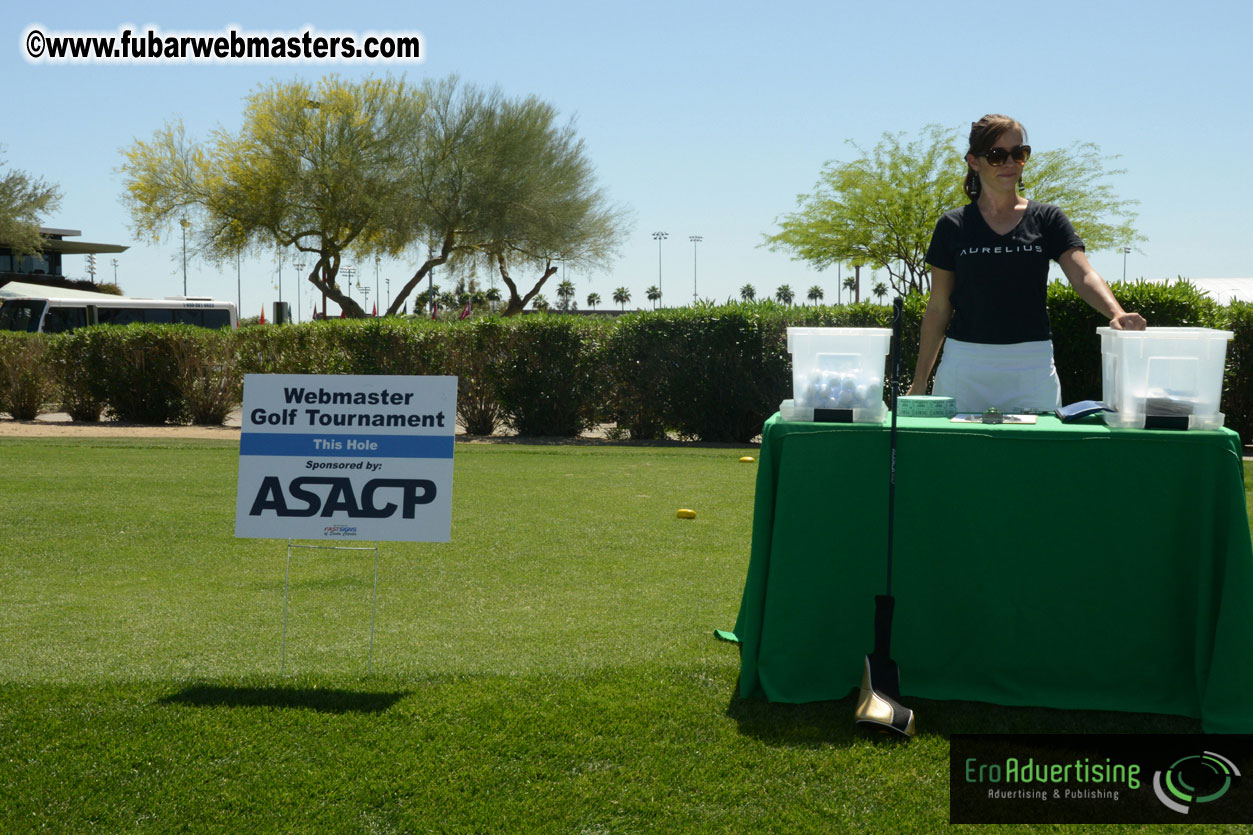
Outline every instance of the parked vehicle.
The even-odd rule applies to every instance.
[[[133,323],[185,324],[209,328],[238,327],[238,315],[234,304],[205,297],[176,297],[161,299],[142,299],[101,295],[101,299],[20,297],[8,298],[0,302],[0,330],[52,333],[64,332],[91,325],[123,325]]]

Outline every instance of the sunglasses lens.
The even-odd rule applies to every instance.
[[[1023,163],[1029,158],[1031,151],[1030,146],[1024,145],[1020,145],[1008,150],[1003,148],[993,148],[986,152],[985,157],[988,163],[993,166],[999,166],[1004,164],[1011,156],[1015,162]]]

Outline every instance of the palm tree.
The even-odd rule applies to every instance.
[[[656,309],[656,303],[661,299],[661,291],[656,285],[652,285],[647,289],[646,293],[648,300],[654,304],[654,309]]]
[[[843,280],[843,287],[850,292],[850,299],[857,289],[857,282],[855,277],[851,276]]]
[[[556,294],[559,300],[558,309],[565,311],[569,311],[572,307],[572,302],[575,296],[575,291],[573,283],[568,280],[563,280],[557,285]]]
[[[888,294],[888,287],[884,282],[879,281],[874,284],[872,291],[873,295],[879,299],[881,304],[883,303],[883,298]]]
[[[536,311],[546,312],[550,309],[550,305],[546,298],[541,294],[537,294],[533,299],[532,306]]]
[[[794,294],[789,285],[785,284],[779,287],[776,291],[775,297],[777,301],[790,307],[794,298]]]
[[[597,305],[601,303],[601,298],[599,294],[595,292],[591,292],[587,297],[587,305],[594,310],[596,309]]]
[[[495,312],[502,298],[500,290],[496,287],[492,287],[484,293],[486,299],[489,304],[491,310]]]
[[[745,284],[740,289],[740,295],[742,300],[747,302],[755,299],[756,292],[754,286],[751,284]]]
[[[631,300],[631,295],[629,290],[625,287],[619,287],[614,292],[612,297],[614,302],[620,304],[622,312],[625,308],[625,304]]]
[[[807,297],[812,304],[816,304],[819,301],[823,300],[824,296],[824,292],[819,285],[814,285],[808,290]]]

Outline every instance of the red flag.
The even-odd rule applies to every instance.
[[[471,312],[471,301],[467,300],[465,307],[459,316],[459,320],[463,320],[469,316]]]
[[[378,315],[377,307],[377,303],[375,303],[373,307],[373,309],[372,316],[377,317]]]
[[[264,304],[263,304],[260,316],[259,323],[263,325],[267,323],[265,315]]]
[[[433,320],[438,318],[438,301],[436,300],[432,302],[432,310],[431,317]]]

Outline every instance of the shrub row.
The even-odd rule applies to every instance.
[[[245,373],[406,374],[458,376],[458,417],[472,434],[489,434],[502,425],[524,436],[574,436],[596,422],[614,422],[621,434],[646,440],[672,432],[689,439],[742,442],[751,439],[792,389],[785,330],[790,326],[890,327],[890,306],[866,303],[832,307],[788,307],[761,302],[635,313],[618,318],[542,315],[506,319],[484,318],[457,323],[391,319],[331,320],[292,326],[243,328],[231,334],[178,326],[97,327],[51,336],[0,333],[0,410],[25,420],[52,406],[68,412],[76,420],[98,420],[101,415],[136,423],[220,423],[239,402]],[[1253,304],[1217,305],[1185,283],[1168,286],[1138,283],[1114,288],[1126,309],[1141,311],[1152,325],[1219,327],[1236,332],[1229,346],[1223,403],[1228,425],[1253,442]],[[1100,347],[1095,328],[1105,323],[1066,286],[1053,285],[1048,299],[1065,402],[1101,397]],[[914,295],[906,300],[901,385],[909,386],[926,298]]]

